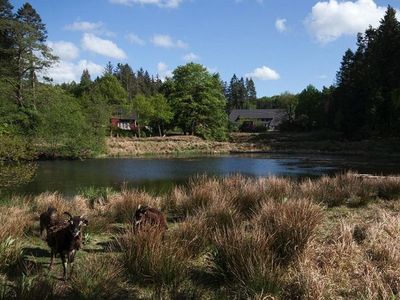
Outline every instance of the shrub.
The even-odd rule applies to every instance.
[[[312,236],[314,235],[316,227],[321,223],[323,215],[321,207],[308,200],[291,200],[285,202],[279,203],[272,201],[265,204],[261,210],[258,217],[257,224],[262,228],[265,235],[269,237],[269,248],[273,253],[275,258],[279,263],[288,264],[302,254]]]

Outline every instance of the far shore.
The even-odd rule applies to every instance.
[[[224,142],[210,141],[204,140],[199,137],[182,135],[176,136],[140,138],[118,137],[108,138],[106,142],[107,146],[106,152],[102,157],[114,158],[133,157],[151,157],[160,155],[173,156],[202,155],[239,154],[264,153],[279,154],[318,154],[352,156],[358,156],[400,159],[400,139],[373,139],[357,141],[349,141],[324,133],[293,133],[269,132],[267,133],[232,133],[229,141]]]

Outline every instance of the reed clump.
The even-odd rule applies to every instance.
[[[123,269],[119,262],[116,258],[109,255],[92,255],[90,256],[86,255],[79,260],[79,261],[70,280],[69,291],[71,298],[76,299],[88,300],[107,299],[119,299],[124,298],[124,290],[125,280],[123,276]]]
[[[119,237],[118,242],[122,251],[121,262],[132,279],[137,281],[142,284],[151,284],[159,294],[164,289],[176,289],[180,282],[184,281],[188,273],[188,257],[185,249],[183,249],[175,239],[164,235],[156,230],[144,230],[137,232],[129,227],[123,236]]]

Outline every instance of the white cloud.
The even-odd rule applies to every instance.
[[[133,33],[130,33],[125,36],[128,41],[132,44],[136,44],[142,46],[144,46],[146,44],[144,40],[142,39],[137,35]]]
[[[78,21],[73,23],[65,26],[65,29],[73,31],[85,31],[85,32],[98,30],[99,29],[103,27],[103,23],[101,22],[92,22],[82,21]]]
[[[187,62],[191,62],[199,60],[200,58],[199,56],[192,52],[191,52],[187,54],[183,57],[183,60]]]
[[[287,20],[285,19],[277,19],[275,23],[275,25],[276,29],[280,32],[285,32],[287,29],[286,24]]]
[[[110,2],[114,4],[118,4],[130,6],[135,5],[155,5],[159,7],[166,8],[176,8],[181,4],[183,0],[110,0]]]
[[[367,0],[345,1],[330,0],[323,2],[318,2],[313,8],[305,23],[312,35],[321,43],[327,43],[335,40],[344,35],[353,35],[359,32],[365,31],[369,25],[376,26],[378,25],[380,20],[384,15],[386,8],[378,6],[373,0]]]
[[[104,56],[113,58],[118,59],[123,59],[127,58],[126,53],[121,49],[112,41],[100,38],[93,34],[89,33],[85,33],[81,41],[83,50],[84,49]]]
[[[250,73],[246,74],[245,77],[250,78],[262,80],[276,80],[280,79],[280,75],[274,70],[268,67],[264,66],[257,68]]]
[[[75,59],[79,57],[79,50],[73,43],[64,41],[58,41],[56,42],[48,41],[47,44],[52,50],[52,53],[60,58],[60,60],[70,61]]]
[[[157,71],[160,78],[163,82],[167,77],[173,77],[172,70],[168,68],[168,65],[163,62],[159,62],[157,65]]]
[[[58,83],[71,82],[73,81],[78,82],[81,76],[84,69],[88,69],[90,74],[93,78],[99,75],[103,72],[104,69],[105,68],[93,62],[85,60],[80,60],[79,62],[75,63],[63,61],[60,61],[47,70],[43,75],[49,77],[53,79],[54,83]]]
[[[151,41],[154,45],[158,47],[169,48],[181,48],[183,49],[188,48],[188,44],[187,44],[181,40],[177,40],[175,41],[168,35],[156,34],[152,37]]]
[[[115,36],[115,33],[112,32],[106,29],[103,23],[104,22],[94,22],[80,21],[76,21],[76,22],[69,24],[64,27],[66,30],[75,31],[89,32],[94,33],[100,35],[110,36]]]

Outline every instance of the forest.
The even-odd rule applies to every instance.
[[[157,75],[153,76],[141,68],[136,71],[128,64],[106,65],[101,76],[92,79],[87,69],[83,71],[80,82],[56,84],[42,72],[58,61],[47,44],[47,29],[37,11],[28,2],[16,10],[8,0],[0,0],[0,160],[5,161],[31,160],[37,158],[83,158],[94,157],[104,151],[106,137],[110,135],[110,119],[116,111],[135,112],[138,117],[140,136],[163,135],[170,130],[214,140],[226,140],[229,136],[228,113],[233,109],[283,108],[287,111],[288,121],[282,125],[282,130],[303,131],[331,130],[339,133],[344,139],[358,139],[393,136],[400,130],[400,26],[395,9],[389,7],[378,28],[370,28],[357,36],[357,49],[345,51],[335,84],[320,90],[309,84],[299,95],[286,92],[276,96],[258,98],[253,79],[234,76],[229,82],[224,82],[218,73],[211,74],[202,64],[190,63],[176,68],[171,77],[162,81]]]

